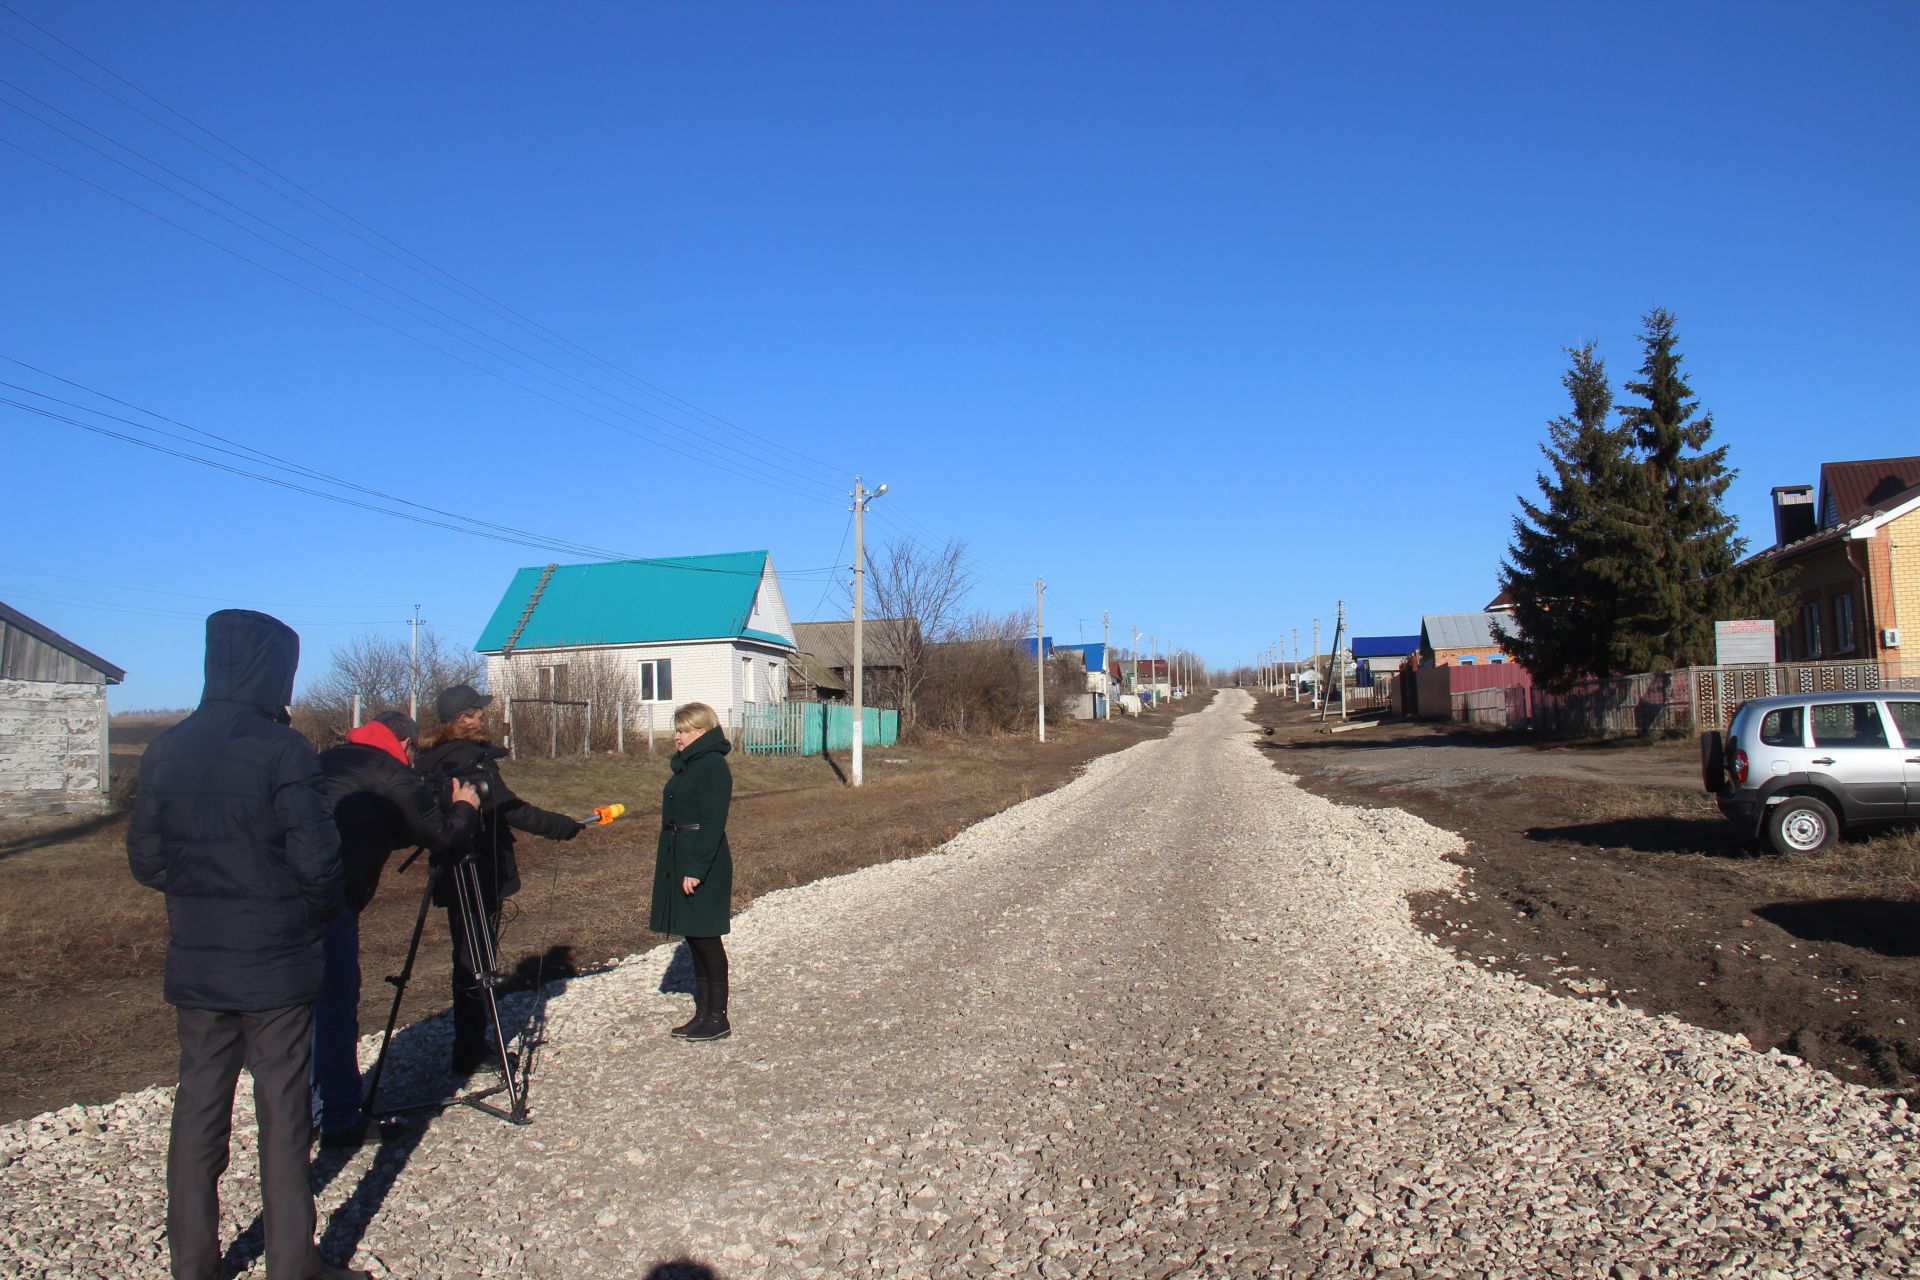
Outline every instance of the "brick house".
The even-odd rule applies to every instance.
[[[1899,658],[1903,626],[1920,629],[1920,456],[1823,463],[1818,490],[1809,485],[1780,486],[1772,489],[1776,542],[1752,559],[1771,562],[1780,573],[1794,611],[1775,637],[1777,657],[1784,661],[1877,661]]]
[[[1515,634],[1517,627],[1511,615],[1505,612],[1482,611],[1470,613],[1427,615],[1423,617],[1419,642],[1419,665],[1424,668],[1500,664],[1511,660],[1499,641],[1501,636]]]
[[[109,721],[105,687],[122,682],[126,672],[4,603],[0,603],[0,816],[103,812],[109,805]]]

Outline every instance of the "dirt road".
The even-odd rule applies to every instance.
[[[1920,1135],[1906,1110],[1785,1058],[1673,1020],[1556,996],[1458,959],[1413,927],[1406,895],[1451,885],[1454,838],[1398,811],[1341,808],[1290,785],[1254,746],[1246,695],[1230,691],[1162,739],[1092,762],[1082,780],[975,825],[933,854],[766,896],[735,924],[735,1038],[703,1047],[668,1040],[686,1000],[661,994],[666,948],[573,984],[552,999],[528,1128],[457,1109],[385,1148],[320,1166],[329,1247],[401,1276],[1559,1276],[1911,1274]],[[149,1093],[0,1130],[9,1270],[25,1275],[161,1275],[158,1222],[166,1095]],[[408,1088],[423,1087],[446,1033],[429,1024],[407,1045]],[[252,1216],[250,1152],[228,1209],[242,1225]]]

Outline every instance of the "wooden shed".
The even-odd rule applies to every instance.
[[[105,687],[123,681],[126,672],[0,601],[0,816],[100,812],[109,804],[109,722]]]

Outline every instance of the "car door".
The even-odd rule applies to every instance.
[[[1900,753],[1905,773],[1906,799],[1906,812],[1909,817],[1920,817],[1920,699],[1890,699],[1886,703],[1890,719],[1904,745]]]
[[[1836,782],[1848,820],[1898,820],[1906,816],[1906,752],[1892,733],[1877,698],[1863,697],[1857,700],[1812,703],[1809,707],[1810,766],[1827,774]]]

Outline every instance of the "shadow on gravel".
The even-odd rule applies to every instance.
[[[1756,909],[1753,913],[1803,940],[1837,943],[1891,957],[1920,957],[1920,904],[1883,899],[1850,897],[1770,904]]]
[[[657,1264],[645,1273],[644,1280],[721,1280],[719,1274],[707,1265],[689,1259],[683,1258]]]
[[[1625,849],[1646,853],[1675,854],[1698,854],[1712,857],[1743,858],[1752,856],[1751,847],[1738,828],[1721,819],[1652,816],[1623,818],[1582,824],[1529,827],[1524,833],[1529,840],[1545,843],[1562,842],[1604,849]]]
[[[663,975],[658,989],[661,994],[675,994],[691,996],[695,994],[695,979],[690,949],[683,940],[676,947],[673,955]]]

